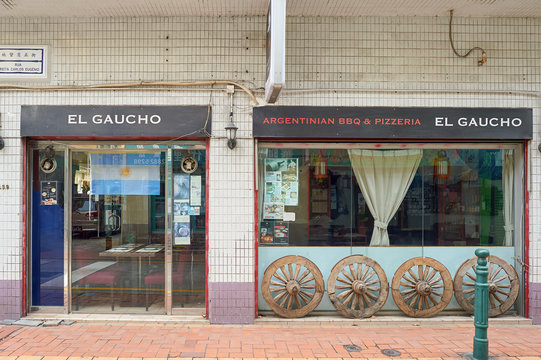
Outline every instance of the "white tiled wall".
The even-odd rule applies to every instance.
[[[503,18],[454,18],[454,36],[456,48],[462,53],[474,46],[484,47],[488,55],[488,62],[480,68],[476,64],[480,53],[475,51],[469,58],[459,58],[452,53],[448,38],[448,19],[439,17],[417,17],[313,18],[289,17],[287,25],[287,83],[277,105],[391,106],[534,107],[534,138],[530,147],[530,259],[531,281],[541,283],[541,181],[537,180],[541,172],[541,158],[537,149],[541,83],[541,19]],[[159,81],[182,82],[209,80],[230,80],[238,82],[253,90],[261,100],[265,78],[265,17],[220,18],[126,18],[38,19],[2,18],[0,25],[0,44],[50,44],[51,80],[33,85],[86,85]],[[226,146],[223,128],[228,120],[229,100],[221,85],[163,89],[144,89],[69,91],[28,91],[0,90],[1,133],[8,145],[0,153],[0,185],[9,183],[9,191],[0,190],[0,280],[21,279],[21,190],[22,150],[18,136],[20,104],[209,104],[213,106],[213,138],[210,143],[210,282],[253,282],[254,232],[253,167],[254,151],[251,136],[251,102],[248,96],[237,89],[234,98],[234,118],[239,127],[238,147],[231,151]]]

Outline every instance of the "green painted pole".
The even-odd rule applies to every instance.
[[[478,258],[477,260],[475,290],[474,315],[475,336],[473,342],[473,358],[477,360],[488,360],[488,340],[487,336],[488,326],[488,313],[489,299],[488,295],[489,291],[488,282],[488,263],[487,258],[489,255],[489,251],[485,249],[476,249],[475,254]]]

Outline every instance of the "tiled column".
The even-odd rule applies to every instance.
[[[17,107],[6,104],[5,100],[0,99],[0,106],[2,119],[2,130],[1,134],[5,142],[5,148],[0,151],[0,263],[0,320],[5,319],[18,320],[22,315],[22,270],[21,227],[22,221],[21,217],[22,211],[21,201],[22,177],[22,152],[21,141],[19,137],[19,131]]]
[[[213,133],[216,137],[210,141],[209,191],[209,313],[211,324],[249,324],[253,322],[255,315],[254,253],[254,142],[249,136],[251,132],[251,118],[249,114],[235,113],[234,120],[239,129],[237,145],[232,151],[227,146],[224,128],[228,120],[228,106],[213,106]],[[228,98],[223,97],[222,104],[228,104]],[[236,94],[235,99],[243,97]]]

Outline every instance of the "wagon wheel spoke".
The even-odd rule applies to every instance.
[[[469,273],[464,274],[467,276],[472,280],[475,282],[476,280],[476,276],[474,276],[468,272]]]
[[[432,280],[437,274],[438,273],[436,269],[430,268],[430,272],[428,276],[426,277],[426,281],[428,282]]]
[[[345,291],[337,295],[337,298],[340,300],[342,300],[347,296],[353,293],[353,290],[350,289],[350,290]]]
[[[286,292],[285,295],[286,295],[279,304],[280,307],[283,308],[290,296],[290,294]]]
[[[423,273],[422,279],[428,281],[428,277],[430,269],[428,266],[426,266]]]
[[[375,279],[370,281],[366,281],[365,283],[367,286],[370,285],[376,284],[380,282],[378,278],[376,277]]]
[[[349,275],[344,269],[341,273],[343,275],[352,283],[354,280],[354,278]]]
[[[436,283],[442,280],[441,276],[438,276],[437,278],[430,281],[429,284],[431,285]]]
[[[367,308],[372,306],[372,303],[368,298],[366,294],[362,294],[361,297],[362,295],[363,300],[366,305]]]
[[[422,264],[417,266],[418,270],[418,278],[419,280],[423,280],[424,279],[423,275],[424,273]]]
[[[280,294],[279,294],[273,298],[275,302],[279,303],[277,302],[284,297],[286,294],[287,296],[287,290],[286,292],[284,288],[284,292]]]
[[[489,263],[488,272],[487,278],[490,279],[492,279],[494,266],[494,263]]]
[[[309,269],[306,269],[302,274],[302,275],[296,280],[300,282],[301,281],[305,278],[311,273]]]
[[[355,309],[357,305],[357,294],[353,293],[353,296],[351,305],[351,309]]]
[[[409,270],[408,268],[408,272],[415,283],[417,283],[419,280],[416,276],[414,272],[413,272],[411,268]]]
[[[414,280],[407,276],[407,274],[404,274],[402,278],[404,280],[405,280],[414,285],[416,285],[417,281]]]
[[[360,276],[359,275],[359,279],[364,280],[366,280],[366,276],[368,272],[370,269],[370,267],[369,266],[365,264],[364,268]]]
[[[489,294],[489,300],[492,308],[495,308],[496,307],[494,299],[494,294]]]
[[[411,299],[416,296],[418,296],[418,293],[415,291],[412,292],[412,293],[407,296],[406,296],[403,298],[405,302],[407,302]]]
[[[288,280],[287,280],[281,275],[277,272],[276,272],[272,275],[276,278],[283,282],[284,284],[288,282]]]
[[[428,301],[428,296],[424,296],[423,299],[424,304],[426,309],[428,309],[430,307]]]
[[[352,282],[342,278],[337,278],[336,280],[346,284],[350,284],[350,286]]]
[[[298,294],[294,296],[295,303],[297,308],[301,308],[300,302],[298,298],[299,297]]]
[[[500,295],[499,297],[497,293],[492,293],[491,295],[501,304],[502,304],[506,301],[502,299],[501,300]]]
[[[311,296],[307,296],[310,294],[306,294],[301,291],[298,295],[299,295],[299,296],[305,303],[309,303],[311,301],[312,297]]]
[[[293,279],[297,279],[301,269],[301,266],[297,264],[295,268],[295,273],[294,271]]]
[[[270,283],[272,285],[283,287],[284,287],[286,283],[284,282],[278,282],[274,280],[271,280]]]
[[[489,280],[492,280],[498,276],[498,275],[503,269],[504,268],[500,267],[490,276],[489,275]]]
[[[504,280],[509,278],[510,277],[506,274],[497,279],[492,282],[497,283]]]
[[[313,275],[309,277],[304,279],[303,281],[299,281],[299,285],[300,283],[301,285],[311,281],[315,280],[315,278]]]

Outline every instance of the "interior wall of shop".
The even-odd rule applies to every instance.
[[[541,324],[541,199],[540,192],[541,158],[537,148],[541,82],[541,19],[515,18],[454,18],[454,45],[462,53],[476,45],[487,50],[488,62],[480,68],[476,65],[479,54],[475,50],[469,58],[459,58],[453,54],[448,41],[448,17],[397,17],[315,18],[289,17],[287,23],[286,86],[276,105],[376,106],[525,107],[534,108],[534,138],[529,147],[529,224],[530,316]],[[248,96],[238,91],[234,95],[234,119],[240,129],[237,149],[227,150],[223,129],[228,119],[228,98],[220,85],[211,86],[179,88],[70,91],[38,91],[0,90],[1,136],[6,140],[6,147],[0,151],[0,186],[9,184],[9,190],[0,190],[0,319],[19,318],[22,313],[22,246],[23,226],[22,187],[23,153],[19,129],[20,105],[86,105],[90,104],[155,105],[212,104],[213,119],[209,166],[209,282],[210,320],[215,323],[253,322],[255,305],[254,160],[254,144],[251,131],[251,109],[253,105]],[[50,45],[50,80],[21,83],[25,85],[87,85],[149,81],[185,82],[207,80],[233,80],[253,89],[262,104],[265,75],[265,39],[266,17],[226,18],[2,18],[0,25],[0,45]],[[0,83],[15,83],[1,79]]]

